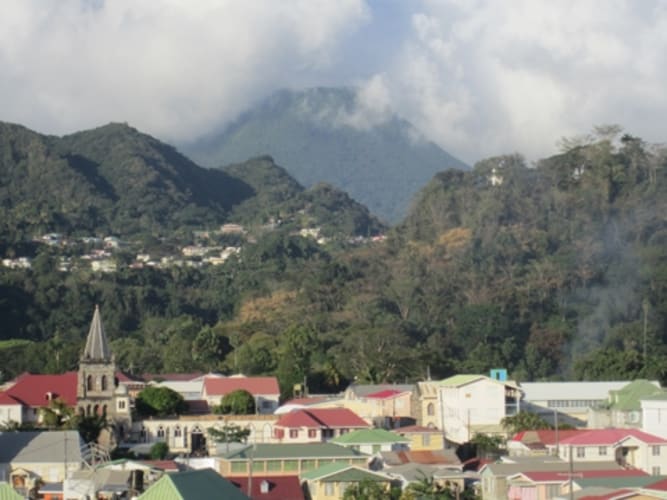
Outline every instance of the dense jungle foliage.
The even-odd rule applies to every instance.
[[[54,372],[75,368],[95,303],[99,304],[119,367],[133,373],[210,370],[251,375],[277,374],[285,394],[306,376],[311,391],[339,389],[347,382],[400,382],[461,372],[477,373],[504,366],[518,380],[572,379],[607,380],[640,377],[667,379],[667,152],[611,127],[600,127],[590,136],[562,142],[562,153],[529,166],[518,154],[481,160],[471,171],[446,171],[437,175],[420,193],[406,219],[388,233],[386,241],[354,245],[322,245],[281,228],[260,234],[254,243],[245,244],[240,255],[219,266],[203,268],[123,269],[109,275],[86,270],[60,273],[54,249],[42,248],[30,270],[0,269],[0,365],[4,379],[25,370]],[[243,210],[244,221],[264,218],[250,202],[232,206],[229,211]],[[246,175],[240,182],[258,192],[263,188]],[[4,198],[5,215],[17,209]],[[335,201],[341,197],[324,194],[312,197]],[[257,194],[273,202],[277,194]],[[271,170],[271,174],[282,178],[283,172]],[[8,184],[5,172],[0,190]]]

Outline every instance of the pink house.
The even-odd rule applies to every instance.
[[[293,411],[282,416],[274,425],[274,438],[280,443],[298,443],[323,442],[353,430],[372,428],[367,422],[350,410],[343,408],[328,408],[324,409],[303,409]]]

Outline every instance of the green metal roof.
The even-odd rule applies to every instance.
[[[24,497],[17,493],[8,483],[4,482],[0,482],[0,500],[23,500]]]
[[[666,477],[664,476],[654,476],[649,475],[645,476],[635,476],[613,477],[607,477],[572,479],[582,488],[586,488],[596,486],[614,489],[638,487],[643,487],[647,485],[655,483]]]
[[[137,498],[144,500],[194,500],[220,498],[227,500],[250,500],[247,496],[231,482],[225,479],[212,469],[201,469],[165,475],[156,482]]]
[[[641,400],[667,400],[667,391],[661,390],[661,391],[652,395],[648,396],[641,397]]]
[[[341,463],[331,463],[302,474],[301,479],[314,481],[315,480],[326,482],[360,482],[364,480],[379,481],[390,481],[391,479],[384,475],[363,469],[357,466]]]
[[[614,390],[610,391],[610,397],[611,401],[610,408],[615,410],[626,411],[641,410],[640,400],[658,393],[663,392],[660,388],[647,380],[640,379],[631,382],[619,390]]]
[[[343,445],[372,444],[399,443],[408,443],[410,440],[393,432],[382,429],[362,429],[344,434],[331,439],[331,442]]]
[[[263,459],[289,459],[336,458],[345,458],[366,457],[367,455],[353,449],[335,444],[329,443],[294,443],[292,444],[262,444],[252,445],[245,448],[221,455],[221,459],[232,460],[248,460],[252,457],[254,460]]]

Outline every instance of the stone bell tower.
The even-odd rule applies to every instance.
[[[105,415],[110,422],[122,428],[130,423],[130,404],[128,395],[124,387],[117,387],[117,382],[115,377],[116,369],[114,357],[110,350],[101,319],[99,306],[96,306],[88,334],[85,347],[79,363],[77,386],[77,410],[79,414],[88,416],[97,415]]]

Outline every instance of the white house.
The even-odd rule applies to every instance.
[[[598,462],[608,460],[612,460],[623,466],[637,468],[653,475],[660,475],[667,472],[667,439],[635,429],[594,429],[578,433],[560,440],[558,452],[560,457],[564,460],[573,460],[573,462]]]
[[[501,421],[504,417],[514,415],[519,411],[521,396],[521,390],[514,382],[478,375],[463,374],[453,376],[438,382],[438,402],[441,419],[440,429],[444,430],[446,439],[456,443],[463,443],[469,441],[476,433],[495,434],[505,434]]]
[[[647,433],[655,435],[667,440],[667,392],[644,397],[640,399],[642,418],[642,430]]]

